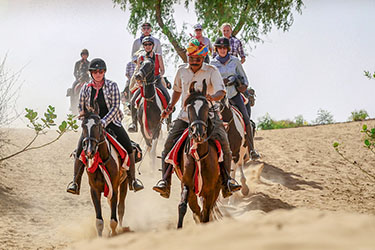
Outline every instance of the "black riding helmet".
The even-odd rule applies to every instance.
[[[105,71],[107,70],[106,65],[106,64],[103,59],[98,58],[93,59],[90,63],[89,67],[89,71],[101,70],[105,70]]]
[[[214,46],[215,46],[215,51],[216,49],[216,47],[224,47],[228,48],[228,53],[230,50],[230,42],[228,38],[224,37],[220,37],[216,39]]]
[[[153,44],[154,46],[154,40],[151,38],[153,37],[147,36],[143,38],[142,43],[143,44],[147,42],[149,42]]]
[[[88,50],[86,49],[84,49],[82,50],[80,55],[82,56],[84,54],[88,56],[89,54]]]

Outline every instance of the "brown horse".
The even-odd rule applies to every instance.
[[[113,192],[110,192],[109,197],[109,202],[111,209],[111,219],[110,223],[111,231],[111,236],[116,235],[116,228],[118,224],[117,219],[117,209],[118,207],[119,225],[121,229],[125,207],[124,201],[127,193],[127,184],[126,171],[121,166],[121,162],[114,148],[105,137],[105,132],[103,127],[97,109],[94,113],[85,111],[84,119],[82,123],[83,149],[86,157],[86,167],[90,188],[91,196],[96,212],[96,225],[98,236],[102,236],[104,224],[102,216],[101,205],[101,193],[105,193],[106,180],[105,174],[108,174]],[[95,166],[95,161],[98,157],[99,155],[102,162],[93,172],[92,167]]]
[[[187,110],[189,119],[189,135],[187,141],[188,147],[195,147],[195,153],[191,152],[184,154],[181,160],[181,166],[183,175],[181,184],[182,188],[181,201],[179,205],[179,211],[178,228],[181,228],[183,224],[183,219],[187,209],[187,202],[195,217],[201,222],[208,222],[210,219],[210,214],[215,205],[221,188],[221,184],[219,176],[220,174],[217,148],[214,143],[209,140],[209,134],[213,128],[209,120],[209,104],[206,98],[207,85],[204,79],[202,91],[196,91],[194,87],[195,82],[191,83],[188,97],[185,102],[185,106]],[[196,188],[196,174],[199,170],[202,182],[198,191]],[[198,204],[197,195],[203,197],[203,205],[202,209]],[[189,145],[190,141],[193,145]]]

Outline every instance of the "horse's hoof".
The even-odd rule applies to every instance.
[[[249,193],[249,189],[247,185],[244,185],[241,190],[241,193],[245,196],[247,196]]]

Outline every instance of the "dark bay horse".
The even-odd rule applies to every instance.
[[[91,196],[96,212],[96,225],[98,236],[102,236],[104,225],[101,208],[101,193],[105,193],[106,189],[109,188],[109,192],[108,199],[111,210],[111,219],[110,223],[111,231],[111,236],[116,235],[116,228],[118,224],[117,219],[117,210],[118,208],[119,225],[121,229],[125,207],[125,203],[124,203],[127,192],[128,180],[125,169],[121,167],[121,160],[117,154],[115,149],[107,140],[105,136],[105,132],[103,127],[97,109],[94,113],[86,111],[84,117],[82,124],[83,148],[85,155],[86,168],[90,187]],[[110,181],[111,185],[108,185],[108,178]]]
[[[187,110],[189,119],[189,135],[187,141],[189,153],[182,154],[181,165],[183,175],[181,184],[182,188],[181,201],[179,205],[179,211],[178,228],[181,228],[183,224],[183,219],[187,209],[187,203],[193,212],[195,217],[202,222],[208,222],[210,219],[210,214],[215,205],[221,188],[220,173],[218,158],[218,151],[215,143],[209,140],[209,135],[213,129],[212,125],[209,121],[209,104],[206,98],[207,85],[204,79],[202,91],[196,91],[194,86],[196,82],[192,82],[189,89],[190,94],[184,103]],[[198,203],[198,194],[203,200],[203,204],[202,209]],[[197,190],[196,180],[201,178],[201,187]],[[192,147],[195,151],[191,151]],[[198,176],[196,171],[199,171]]]
[[[155,152],[161,128],[161,115],[163,108],[163,104],[161,100],[158,95],[155,85],[157,80],[154,74],[155,68],[153,60],[149,58],[145,57],[145,58],[138,72],[135,77],[142,82],[141,93],[140,93],[143,98],[143,101],[141,100],[137,113],[138,121],[140,124],[142,134],[147,146],[150,151],[150,155],[153,160],[157,157]]]

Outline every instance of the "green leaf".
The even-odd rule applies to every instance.
[[[367,125],[365,123],[362,128],[364,132],[365,131],[367,130]]]
[[[370,147],[371,144],[369,140],[367,138],[364,142],[367,147]]]
[[[337,148],[340,144],[338,142],[334,142],[333,145],[334,148]]]

